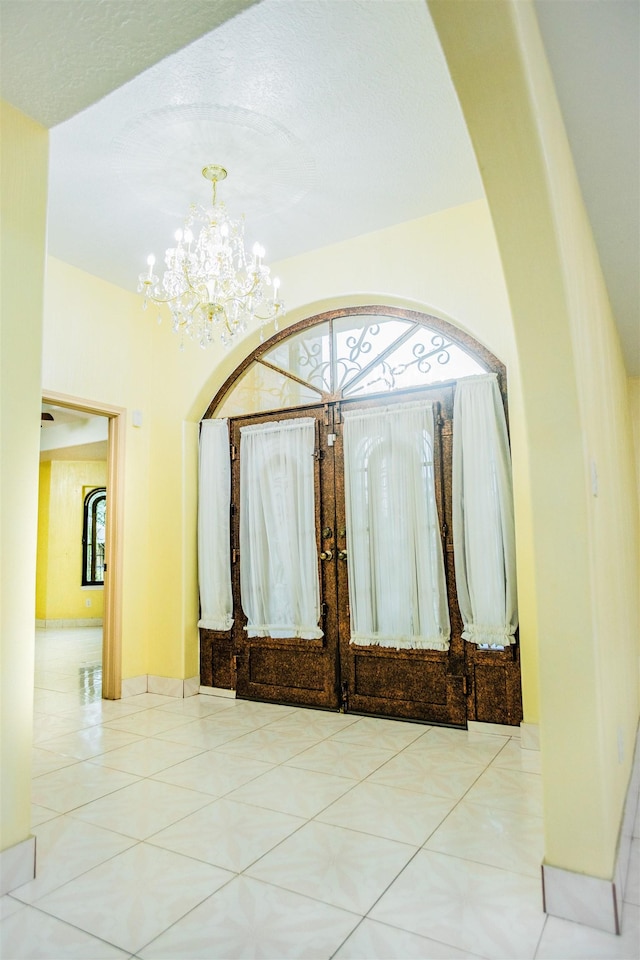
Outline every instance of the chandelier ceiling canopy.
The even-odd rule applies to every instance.
[[[216,185],[228,176],[225,167],[211,164],[204,167],[201,174],[212,183],[212,200],[210,206],[192,204],[181,228],[175,232],[175,246],[166,249],[162,277],[154,273],[156,259],[152,253],[147,260],[148,270],[139,275],[138,291],[144,294],[144,309],[150,300],[158,305],[167,304],[171,314],[173,331],[180,335],[182,349],[186,335],[205,348],[218,338],[226,347],[246,332],[250,325],[277,321],[284,311],[284,306],[278,295],[279,279],[271,277],[269,268],[264,262],[265,250],[259,243],[255,243],[250,254],[246,251],[244,237],[244,216],[234,221],[227,213],[225,204],[216,198]]]

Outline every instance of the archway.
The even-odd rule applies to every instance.
[[[637,651],[637,512],[634,500],[625,374],[611,310],[536,20],[534,5],[510,0],[483,3],[428,1],[474,146],[494,224],[511,304],[522,380],[530,476],[536,611],[540,642],[541,730],[545,825],[545,904],[548,912],[618,930],[621,898],[615,884],[617,851],[629,850],[622,824],[638,718]],[[598,880],[588,918],[576,908],[594,877]]]
[[[201,676],[203,685],[236,688],[241,696],[299,703],[465,726],[468,720],[518,725],[522,717],[518,645],[488,649],[464,642],[456,594],[451,513],[451,467],[453,402],[459,378],[495,375],[506,406],[506,371],[500,361],[468,334],[433,316],[402,308],[373,305],[332,310],[298,322],[257,347],[228,378],[210,404],[205,417],[229,417],[232,466],[232,560],[235,626],[227,631],[201,630]],[[433,452],[434,493],[445,560],[447,601],[452,626],[451,643],[436,645],[443,649],[398,649],[397,637],[385,647],[385,640],[355,639],[350,626],[349,584],[354,582],[349,566],[344,493],[346,474],[342,439],[343,421],[358,410],[394,405],[396,412],[418,398],[434,411]],[[246,547],[240,545],[240,432],[268,422],[293,422],[297,418],[314,421],[317,446],[315,453],[316,533],[321,591],[323,638],[296,643],[279,639],[246,640],[237,558]]]

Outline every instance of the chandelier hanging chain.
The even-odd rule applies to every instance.
[[[165,252],[165,269],[162,278],[154,274],[155,257],[151,255],[147,258],[148,272],[139,275],[138,291],[144,293],[144,308],[151,301],[169,306],[173,330],[180,334],[182,347],[185,335],[195,340],[204,348],[214,341],[218,333],[223,344],[228,345],[244,333],[250,325],[277,321],[285,309],[278,298],[279,280],[270,276],[270,270],[263,262],[264,248],[255,243],[251,255],[247,253],[244,243],[244,216],[235,221],[227,215],[225,204],[217,200],[217,184],[226,178],[227,172],[222,166],[208,165],[201,172],[212,184],[212,201],[209,209],[192,203],[182,229],[175,233],[176,245]],[[197,240],[191,228],[197,223],[201,225]]]

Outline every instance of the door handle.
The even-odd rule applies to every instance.
[[[320,559],[323,561],[329,561],[333,559],[333,552],[331,549],[324,551],[323,550],[320,554]]]
[[[348,560],[347,559],[347,548],[338,551],[338,559],[344,561]]]

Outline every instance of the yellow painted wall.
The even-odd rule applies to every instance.
[[[47,606],[48,569],[49,565],[48,547],[49,531],[49,516],[51,473],[52,465],[51,461],[40,462],[39,477],[38,501],[37,553],[36,560],[36,619],[45,619]]]
[[[107,462],[54,460],[40,464],[40,484],[36,600],[36,618],[41,619],[100,619],[103,615],[103,587],[82,587],[82,543],[84,500],[92,488],[106,486],[107,474]]]
[[[629,378],[628,382],[629,408],[635,453],[636,481],[640,509],[640,377],[636,378]]]
[[[40,382],[47,187],[48,133],[40,126],[2,101],[0,105],[0,278],[1,282],[0,305],[1,341],[0,366],[0,697],[1,819],[0,850],[4,850],[28,838],[30,831],[31,766],[34,654],[34,625],[40,424]]]
[[[149,491],[151,485],[149,416],[151,404],[149,380],[152,327],[148,315],[141,314],[139,297],[49,257],[48,261],[43,338],[43,391],[63,393],[78,398],[128,408],[124,469],[125,500],[123,537],[124,553],[122,649],[123,677],[135,676],[149,672],[148,664],[150,586],[148,557]],[[143,428],[132,427],[130,412],[135,409],[143,411]],[[87,355],[99,355],[102,363],[89,368],[85,361]]]
[[[495,227],[512,308],[520,366],[530,480],[539,650],[546,862],[574,871],[611,879],[640,708],[638,685],[638,523],[626,374],[598,260],[531,2],[496,0],[482,2],[431,0],[430,7],[479,161]]]
[[[195,378],[198,383],[216,359],[199,351],[195,357],[177,352],[175,339],[166,326],[158,327],[153,311],[143,311],[141,298],[50,257],[46,288],[43,360],[43,384],[45,392],[57,392],[100,403],[113,404],[127,409],[125,446],[122,659],[123,679],[144,674],[183,678],[199,673],[195,557],[195,529],[197,422],[184,422]],[[83,360],[89,349],[98,351],[102,361],[98,369],[89,370]],[[142,427],[133,427],[130,414],[135,410],[142,412]],[[183,435],[190,438],[183,452]]]

